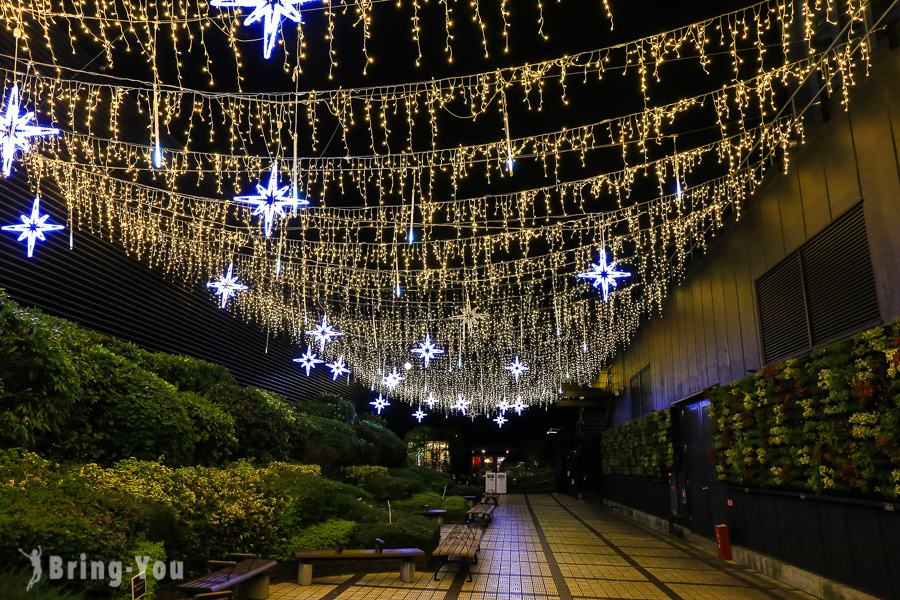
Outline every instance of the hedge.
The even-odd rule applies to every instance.
[[[709,455],[722,482],[745,486],[788,489],[807,492],[895,499],[900,495],[900,325],[894,323],[858,334],[851,340],[831,344],[804,357],[769,366],[757,373],[723,387],[708,390],[715,441]]]
[[[665,472],[675,467],[672,412],[669,407],[603,432],[601,440],[602,466],[604,474],[636,477],[659,478],[663,477]]]

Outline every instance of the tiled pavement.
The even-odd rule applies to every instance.
[[[478,564],[471,568],[473,581],[469,582],[455,564],[441,569],[440,581],[433,581],[432,572],[419,572],[412,583],[401,583],[397,572],[316,578],[311,586],[301,587],[291,582],[272,585],[271,600],[546,600],[616,599],[755,600],[759,599],[808,600],[812,597],[754,571],[718,559],[715,555],[684,541],[640,527],[592,506],[565,496],[535,495],[505,495],[484,535]]]

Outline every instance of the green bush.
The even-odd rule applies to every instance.
[[[352,426],[330,419],[308,415],[297,415],[297,428],[305,437],[306,450],[303,456],[305,461],[321,465],[324,473],[328,475],[336,475],[340,467],[365,462],[365,457],[371,455],[374,451],[372,446],[358,437]]]
[[[474,496],[480,498],[484,493],[484,488],[479,486],[474,486],[459,484],[455,484],[447,489],[447,495],[458,496]]]
[[[373,475],[361,483],[360,487],[370,494],[376,502],[384,502],[404,499],[408,498],[414,494],[425,490],[421,483],[408,478],[377,475]]]
[[[220,384],[236,385],[234,379],[226,367],[198,359],[183,356],[160,353],[143,352],[143,360],[134,361],[161,378],[174,385],[181,391],[202,393]]]
[[[435,521],[422,517],[395,513],[393,515],[393,523],[382,522],[378,523],[360,524],[354,535],[353,544],[358,547],[367,548],[374,548],[374,540],[378,538],[384,540],[385,548],[392,548],[415,547],[430,553],[436,548],[440,540],[440,527]]]
[[[604,431],[601,440],[603,473],[607,474],[639,477],[660,478],[675,466],[675,458],[673,438],[672,411],[667,408],[628,422],[620,426]]]
[[[442,494],[445,486],[449,489],[453,486],[453,479],[449,474],[429,468],[416,466],[412,466],[401,469],[391,469],[390,474],[397,477],[404,477],[419,482],[426,489]]]
[[[239,443],[234,455],[239,458],[254,458],[264,462],[275,461],[284,461],[300,457],[302,442],[297,434],[296,418],[285,401],[275,394],[256,388],[244,388],[222,383],[209,389],[205,395],[212,403],[219,406],[234,417],[236,432]]]
[[[393,501],[391,506],[397,510],[408,512],[415,512],[425,510],[426,505],[430,509],[441,509],[443,503],[440,494],[432,492],[425,492],[412,495],[409,499]]]
[[[289,545],[293,551],[329,549],[333,549],[339,543],[343,545],[350,544],[358,527],[356,522],[336,519],[330,519],[324,522],[312,525],[302,530],[292,538]]]
[[[319,417],[337,420],[347,424],[352,424],[356,419],[356,410],[355,405],[347,401],[335,394],[324,393],[319,395],[312,401],[304,401],[295,403],[294,407],[297,412]]]
[[[0,571],[0,598],[8,599],[23,598],[30,600],[83,600],[83,596],[72,592],[58,585],[52,585],[46,576],[35,584],[27,593],[25,592],[32,575],[31,571],[19,570]],[[19,556],[20,562],[25,560],[24,557]]]
[[[352,466],[341,468],[341,475],[342,479],[350,483],[361,486],[365,484],[367,480],[374,476],[389,476],[389,471],[387,467],[374,465],[361,465],[357,466]]]
[[[220,465],[225,463],[236,453],[239,443],[234,417],[221,406],[198,394],[191,392],[182,392],[181,397],[186,404],[195,432],[195,444],[192,464]]]
[[[720,481],[745,486],[785,488],[806,492],[900,499],[900,324],[895,323],[856,335],[851,341],[839,342],[814,351],[808,356],[769,366],[753,375],[719,388],[708,390],[715,441],[708,457],[715,463]]]
[[[356,433],[360,438],[373,446],[374,452],[366,457],[365,462],[390,467],[401,467],[405,465],[407,460],[407,448],[405,443],[391,430],[373,421],[365,421],[356,426]]]

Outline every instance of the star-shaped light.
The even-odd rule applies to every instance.
[[[302,368],[306,369],[306,375],[309,376],[312,369],[318,364],[324,363],[324,361],[317,358],[317,355],[311,351],[311,347],[308,345],[307,351],[299,358],[293,360],[293,362],[298,362]]]
[[[506,368],[514,377],[515,381],[518,382],[521,375],[525,372],[529,371],[531,369],[520,361],[519,356],[516,356],[515,360],[508,366]]]
[[[511,408],[516,411],[517,415],[521,415],[521,411],[527,407],[522,401],[520,396],[518,396],[515,403],[513,404]]]
[[[395,366],[390,373],[383,376],[383,384],[387,387],[389,391],[393,391],[401,382],[407,380],[401,373],[400,374]]]
[[[243,22],[246,27],[262,20],[264,27],[264,58],[270,59],[278,33],[278,29],[283,19],[287,18],[296,23],[300,22],[302,18],[297,9],[301,4],[311,0],[211,0],[210,5],[221,8],[252,8],[253,10]]]
[[[342,336],[342,333],[333,328],[327,321],[327,315],[324,315],[321,323],[316,326],[313,330],[306,331],[306,334],[314,337],[319,343],[320,347],[320,351],[324,351],[325,345],[334,338]]]
[[[434,397],[433,393],[429,393],[429,394],[427,398],[423,403],[427,404],[429,409],[433,409],[435,405],[439,401]]]
[[[503,414],[504,413],[512,407],[506,399],[505,398],[502,402],[497,405],[498,410]]]
[[[331,363],[327,363],[326,366],[331,370],[333,377],[333,381],[337,379],[341,375],[350,373],[350,369],[346,366],[343,360],[343,356],[338,358],[338,359]]]
[[[380,415],[382,409],[390,405],[387,399],[385,399],[380,393],[375,401],[369,403],[373,405],[379,415]]]
[[[496,417],[496,418],[492,420],[497,423],[500,428],[502,428],[503,424],[507,422],[508,420],[501,414]]]
[[[422,420],[428,414],[421,410],[421,408],[419,408],[413,413],[414,419],[415,417],[420,424]]]
[[[216,288],[216,294],[221,296],[221,308],[224,309],[226,307],[227,301],[239,291],[247,290],[248,286],[237,283],[237,277],[232,275],[233,269],[233,263],[230,265],[226,275],[219,277],[218,281],[208,283],[207,287]]]
[[[32,258],[36,240],[47,241],[44,232],[56,231],[64,229],[63,225],[47,223],[50,214],[40,215],[39,201],[39,197],[35,197],[32,209],[30,216],[20,215],[21,224],[3,226],[1,230],[21,233],[17,241],[27,240],[27,257]]]
[[[461,314],[452,318],[459,319],[463,327],[468,331],[469,335],[472,335],[474,327],[477,325],[478,321],[486,317],[486,314],[479,313],[472,309],[468,301],[465,308],[461,309]]]
[[[20,104],[18,84],[14,83],[8,99],[5,113],[0,118],[0,158],[2,158],[2,172],[4,177],[8,177],[11,172],[12,162],[18,148],[27,153],[31,148],[28,138],[32,137],[59,134],[59,130],[51,127],[44,127],[28,124],[35,114],[30,111],[20,113]]]
[[[600,250],[600,263],[592,263],[592,271],[577,274],[577,278],[592,279],[593,287],[602,289],[604,301],[608,301],[609,287],[617,287],[616,279],[631,276],[629,272],[617,270],[615,262],[608,264],[605,250]]]
[[[466,411],[470,403],[470,401],[464,399],[462,394],[458,394],[458,400],[456,404],[452,406],[452,408],[458,410],[464,415],[466,415]]]
[[[427,333],[425,341],[421,342],[419,346],[410,350],[410,352],[418,355],[424,362],[424,368],[427,369],[431,360],[433,360],[436,356],[444,353],[444,350],[437,348],[435,344],[430,339],[430,335]]]
[[[277,164],[273,164],[267,188],[256,183],[257,195],[235,196],[233,202],[250,205],[254,207],[252,215],[263,215],[263,223],[266,237],[271,236],[271,227],[275,216],[286,217],[285,207],[295,209],[299,206],[306,206],[310,204],[308,200],[293,197],[286,197],[286,193],[291,188],[290,184],[282,187],[278,187],[278,179]]]

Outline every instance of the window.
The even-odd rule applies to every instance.
[[[879,323],[880,314],[865,225],[863,205],[859,203],[758,279],[756,284],[764,358],[767,363],[794,356]]]
[[[632,411],[632,418],[636,418],[649,413],[653,411],[653,406],[650,365],[642,369],[630,379],[630,395]]]

